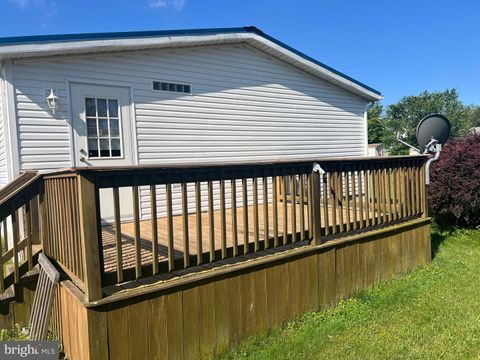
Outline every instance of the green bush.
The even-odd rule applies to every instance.
[[[480,226],[480,133],[455,140],[449,141],[445,146],[441,154],[439,161],[432,164],[431,173],[431,183],[428,187],[429,207],[430,213],[440,225],[458,225],[472,227]]]

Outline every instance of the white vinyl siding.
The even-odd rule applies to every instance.
[[[323,157],[365,156],[366,143],[364,120],[365,100],[340,88],[246,45],[223,45],[217,46],[127,52],[111,55],[84,56],[17,61],[14,66],[14,84],[16,95],[20,157],[20,168],[48,170],[69,167],[72,163],[68,80],[97,84],[118,85],[132,87],[136,130],[135,142],[139,164],[170,164],[212,162],[228,162],[297,159],[312,159]],[[153,80],[191,85],[192,95],[153,90]],[[49,111],[44,96],[44,90],[56,88],[60,106],[55,116]]]

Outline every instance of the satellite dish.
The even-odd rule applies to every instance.
[[[432,114],[423,118],[419,123],[417,127],[416,134],[417,143],[423,148],[427,148],[431,144],[432,140],[436,140],[438,144],[442,145],[446,143],[450,134],[451,126],[449,120],[445,116],[438,114]]]

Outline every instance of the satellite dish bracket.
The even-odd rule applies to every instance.
[[[430,185],[430,166],[431,164],[439,159],[442,148],[442,145],[438,143],[438,141],[434,139],[432,139],[432,141],[427,145],[425,149],[425,153],[429,152],[435,154],[435,156],[430,158],[427,162],[425,166],[425,175],[426,185]]]

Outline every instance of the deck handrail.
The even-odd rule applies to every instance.
[[[222,260],[261,255],[261,251],[281,250],[288,245],[304,246],[310,244],[317,245],[336,238],[426,216],[424,173],[425,156],[399,156],[395,157],[316,159],[268,162],[186,165],[182,164],[71,168],[44,174],[45,186],[45,202],[48,207],[46,222],[45,250],[75,279],[77,284],[85,293],[87,302],[101,299],[103,287],[122,282],[207,264]],[[123,187],[130,187],[133,207],[130,235],[125,234],[120,213],[121,203],[125,200],[118,190]],[[100,190],[111,192],[114,218],[108,232],[102,227]],[[144,250],[145,241],[141,233],[146,227],[150,230],[146,259]],[[312,172],[314,164],[319,164],[324,174]],[[178,199],[175,198],[174,184],[178,184]],[[159,211],[165,211],[164,217],[160,219]],[[142,211],[150,215],[142,219]]]
[[[37,172],[31,171],[27,171],[22,173],[15,179],[0,190],[0,211],[1,235],[2,241],[0,245],[0,294],[13,284],[18,284],[22,276],[36,265],[38,256],[38,252],[34,250],[34,245],[39,245],[40,241],[40,228],[39,205],[38,198],[41,192],[42,180],[42,176]],[[7,267],[9,261],[13,261],[13,271],[8,271]],[[11,225],[12,234],[9,238],[9,229]],[[23,235],[22,239],[19,238]]]

